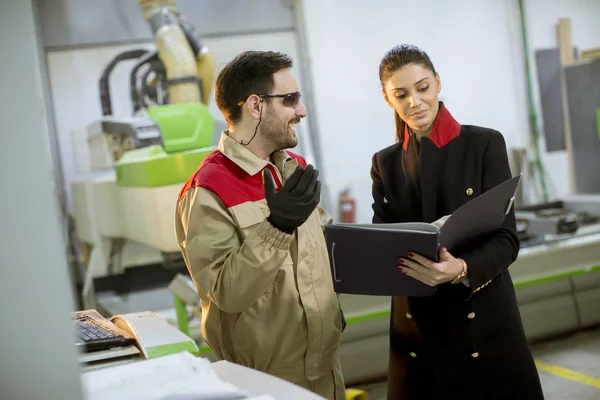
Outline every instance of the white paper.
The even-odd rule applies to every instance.
[[[246,398],[243,400],[275,400],[272,396],[266,395],[259,395],[261,396],[255,396]]]
[[[88,372],[82,374],[82,382],[86,400],[131,400],[135,399],[160,400],[243,399],[249,395],[246,391],[220,379],[213,370],[209,360],[193,356],[188,352],[183,352],[154,359]]]

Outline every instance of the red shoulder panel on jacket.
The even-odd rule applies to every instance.
[[[188,190],[199,187],[206,189],[216,194],[221,200],[227,208],[249,201],[259,201],[265,198],[262,173],[258,173],[253,176],[248,175],[244,170],[217,150],[206,157],[199,168],[185,183],[180,190],[178,198],[179,201],[183,198]],[[297,160],[299,165],[306,167],[306,162],[303,157],[290,151],[286,151],[291,157]],[[280,186],[278,178],[275,178],[276,186]]]
[[[199,168],[185,183],[179,193],[179,201],[183,198],[188,190],[199,187],[206,189],[216,194],[221,200],[227,208],[249,201],[258,201],[264,199],[264,189],[262,179],[262,174],[258,173],[253,176],[248,175],[245,171],[217,150],[209,155],[203,162]]]
[[[429,137],[434,144],[439,148],[444,146],[460,134],[461,124],[456,121],[444,105],[440,109]],[[404,150],[407,150],[409,137],[408,126],[405,125],[403,145]]]

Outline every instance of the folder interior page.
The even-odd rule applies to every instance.
[[[436,226],[428,223],[414,222],[408,223],[400,223],[378,224],[359,224],[343,223],[337,224],[338,227],[342,227],[354,229],[383,230],[386,231],[398,231],[417,232],[437,234],[439,230]]]

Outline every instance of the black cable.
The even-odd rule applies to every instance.
[[[259,120],[256,126],[255,131],[251,139],[246,143],[243,142],[243,140],[240,140],[240,144],[244,146],[245,146],[249,145],[256,135],[257,134],[258,126],[260,125],[262,118],[262,109],[263,109],[262,105],[261,105],[259,117]]]
[[[109,76],[118,63],[122,61],[140,58],[146,54],[149,50],[141,49],[126,51],[121,53],[114,57],[112,61],[104,68],[99,81],[99,90],[103,116],[112,115],[112,104],[110,95],[109,80]]]
[[[158,51],[149,52],[141,57],[141,59],[135,64],[130,73],[130,94],[131,100],[133,104],[133,114],[143,108],[144,104],[142,99],[143,95],[142,91],[138,91],[137,79],[137,75],[138,71],[144,64],[148,63],[151,70],[152,68],[152,60],[156,59],[160,61],[158,58]]]

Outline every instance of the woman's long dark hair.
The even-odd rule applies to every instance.
[[[385,90],[385,85],[394,73],[405,65],[413,63],[418,64],[431,71],[436,75],[435,69],[428,55],[421,49],[413,45],[403,44],[394,47],[387,52],[381,61],[379,69],[379,76],[381,84],[383,90]],[[396,128],[396,142],[402,142],[404,138],[405,123],[400,117],[396,111],[394,111]]]
[[[396,134],[396,142],[402,142],[404,139],[405,123],[400,117],[398,113],[394,110],[395,123],[396,131],[395,136]]]

